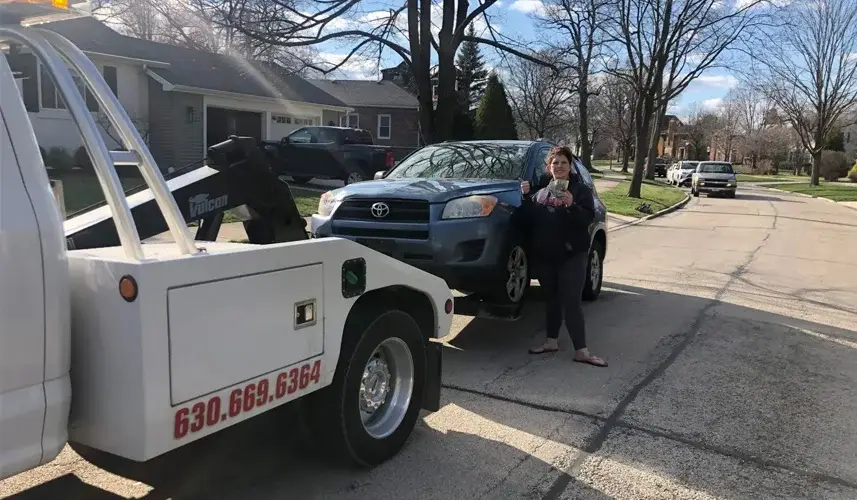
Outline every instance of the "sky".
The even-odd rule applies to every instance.
[[[503,36],[516,40],[536,40],[540,38],[532,16],[542,11],[544,7],[541,0],[500,0],[488,9],[491,26]],[[698,78],[670,105],[669,112],[684,118],[692,106],[696,105],[715,110],[730,89],[736,85],[737,80],[727,69],[712,68]],[[364,79],[376,79],[381,76],[377,71],[377,60],[370,58],[353,58],[339,71],[329,77]],[[344,47],[341,42],[324,44],[317,47],[323,60],[330,62],[340,62],[350,47]],[[496,49],[482,45],[481,50],[487,65],[494,67],[498,65],[502,66],[500,57]],[[397,65],[401,60],[393,51],[387,51],[382,60],[381,68]],[[370,0],[360,9],[368,13],[363,15],[362,19],[371,19],[371,10],[387,4],[377,1],[377,6]],[[481,21],[476,25],[477,31],[485,30],[485,21]],[[499,72],[502,79],[504,70],[500,67]],[[439,10],[434,17],[439,18]],[[345,26],[336,26],[340,29]]]

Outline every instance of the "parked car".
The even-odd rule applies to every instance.
[[[346,185],[372,178],[374,172],[392,167],[394,163],[393,149],[384,146],[374,145],[371,133],[362,129],[327,126],[312,126],[298,129],[277,142],[262,141],[263,150],[271,162],[272,168],[277,174],[291,176],[296,183],[305,184],[314,178],[333,179],[342,179]]]
[[[730,198],[734,198],[737,190],[737,176],[729,162],[711,161],[703,161],[698,163],[696,168],[692,175],[691,186],[691,193],[697,198],[701,193],[716,194],[723,194]]]
[[[546,158],[553,144],[546,141],[467,141],[436,144],[423,147],[405,158],[394,168],[379,175],[379,179],[351,185],[325,193],[320,199],[318,212],[311,217],[311,232],[314,237],[334,236],[348,238],[445,279],[450,288],[487,297],[496,303],[515,304],[523,300],[530,283],[529,243],[517,223],[521,204],[520,179],[530,180],[535,185],[546,185]],[[604,259],[607,247],[606,209],[598,197],[592,178],[578,158],[572,165],[592,190],[597,211],[596,217],[589,229],[591,237],[590,260],[584,299],[595,300],[600,293]]]
[[[665,159],[661,158],[656,158],[654,164],[655,176],[660,177],[666,177],[667,163]],[[644,168],[646,175],[648,172],[649,164],[647,159]]]
[[[691,177],[699,162],[697,161],[691,161],[683,160],[673,164],[672,173],[668,173],[667,179],[668,183],[681,187],[684,186],[689,186],[691,182]]]

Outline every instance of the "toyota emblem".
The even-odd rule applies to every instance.
[[[371,207],[371,211],[372,215],[376,218],[383,218],[390,214],[390,207],[386,203],[380,202],[375,202]]]

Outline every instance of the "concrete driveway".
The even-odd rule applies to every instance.
[[[757,189],[740,189],[736,199],[698,198],[677,213],[610,233],[605,288],[599,301],[585,306],[591,349],[611,362],[606,370],[574,363],[566,336],[560,353],[535,357],[525,350],[544,333],[537,288],[524,317],[515,323],[458,317],[444,356],[444,408],[424,418],[406,449],[392,461],[369,472],[328,463],[301,441],[302,429],[294,407],[267,414],[191,445],[146,467],[112,475],[80,459],[68,448],[56,462],[0,483],[0,496],[21,499],[292,499],[650,499],[768,498],[851,499],[857,497],[857,277],[853,256],[857,243],[857,212],[831,203]]]

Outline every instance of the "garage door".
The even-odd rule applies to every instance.
[[[258,112],[253,112],[213,107],[207,107],[206,111],[207,115],[206,122],[206,145],[210,146],[226,140],[231,135],[255,137],[258,141],[262,139],[262,114]]]

